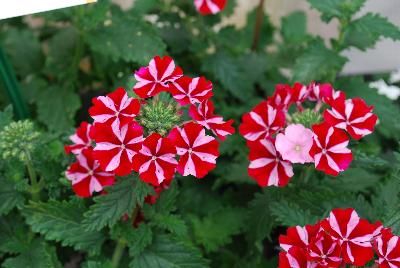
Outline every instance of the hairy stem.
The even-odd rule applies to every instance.
[[[260,0],[259,4],[257,8],[256,21],[253,35],[252,50],[252,51],[256,51],[257,50],[261,32],[264,16],[264,6],[265,0]]]
[[[29,152],[26,152],[26,159],[25,164],[27,169],[31,184],[30,192],[34,201],[39,201],[40,199],[40,195],[41,187],[39,183],[38,182],[37,175],[35,169],[34,169],[30,154]]]
[[[112,262],[112,267],[115,268],[119,267],[119,264],[123,255],[125,249],[126,243],[127,242],[123,239],[119,239],[116,246],[113,254],[111,264]]]

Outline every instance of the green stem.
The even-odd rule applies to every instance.
[[[265,0],[260,0],[259,4],[257,8],[256,21],[253,36],[252,48],[251,49],[252,51],[256,51],[257,50],[261,32],[262,28],[263,21],[264,17],[264,6]]]
[[[119,239],[115,248],[112,258],[112,267],[114,268],[118,268],[125,249],[126,243],[127,242],[123,239]]]
[[[25,163],[27,168],[31,184],[30,192],[34,201],[39,201],[40,199],[40,195],[41,187],[37,179],[37,175],[32,163],[31,157],[29,152],[26,152],[26,159]]]

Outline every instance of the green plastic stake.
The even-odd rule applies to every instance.
[[[29,117],[29,113],[26,105],[23,99],[17,79],[13,68],[9,62],[6,55],[0,45],[0,77],[4,84],[5,89],[8,96],[13,106],[15,115],[17,119],[24,119]]]

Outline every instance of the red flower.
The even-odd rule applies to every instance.
[[[215,14],[220,12],[220,11],[224,9],[227,2],[227,0],[194,0],[194,5],[195,3],[196,8],[202,15]]]
[[[331,84],[327,83],[323,84],[313,82],[308,85],[308,86],[310,93],[308,97],[308,98],[310,101],[314,101],[325,102],[327,98],[332,98],[333,94],[334,94],[334,90]]]
[[[306,252],[304,249],[297,247],[291,247],[288,252],[280,252],[279,257],[279,268],[321,268],[323,267],[318,267],[316,263],[307,260],[307,257]]]
[[[360,218],[354,209],[349,208],[347,209],[334,209],[330,214],[329,218],[321,222],[321,225],[324,230],[335,239],[339,241],[341,246],[341,256],[346,263],[358,266],[363,266],[373,258],[374,254],[372,248],[371,241],[378,226],[369,223],[367,220]]]
[[[181,175],[185,176],[192,175],[198,178],[202,178],[209,173],[209,171],[216,167],[216,160],[219,155],[218,146],[219,148],[219,144],[214,137],[206,135],[203,126],[193,122],[184,124],[183,128],[175,127],[170,133],[168,137],[173,141],[176,146],[178,155],[181,155],[178,163],[177,170]]]
[[[300,83],[296,82],[292,88],[291,87],[290,94],[291,98],[291,102],[295,103],[298,107],[299,108],[301,107],[301,103],[305,101],[309,96],[310,92],[310,88]]]
[[[133,156],[140,150],[143,137],[143,128],[135,122],[129,124],[119,127],[115,125],[102,124],[98,123],[94,125],[91,135],[96,142],[93,154],[94,158],[98,160],[104,171],[114,171],[119,176],[129,175],[133,167],[132,160]]]
[[[66,153],[68,154],[72,152],[74,154],[80,154],[83,150],[87,148],[91,148],[92,144],[91,143],[92,141],[89,135],[92,125],[86,122],[82,122],[78,128],[76,130],[75,134],[71,135],[69,138],[74,144],[73,145],[69,145],[64,147]]]
[[[192,78],[184,76],[174,82],[170,84],[170,92],[178,103],[183,106],[189,104],[200,103],[208,99],[213,96],[212,89],[212,82],[208,81],[203,77]]]
[[[282,110],[276,109],[270,105],[269,105],[267,101],[263,101],[255,107],[254,107],[252,111],[243,115],[242,119],[242,123],[239,128],[239,132],[249,141],[255,141],[260,139],[264,139],[274,134],[284,127],[285,123],[285,115]]]
[[[122,125],[132,122],[134,117],[139,113],[140,108],[140,104],[138,100],[133,98],[128,97],[126,92],[123,88],[119,88],[111,93],[105,96],[101,96],[92,99],[93,106],[89,109],[89,113],[94,120],[95,123],[104,123]]]
[[[268,98],[268,100],[269,104],[273,106],[275,108],[280,109],[284,111],[288,110],[291,104],[292,100],[291,92],[292,90],[290,86],[286,84],[280,84],[276,85],[275,91],[273,96]]]
[[[254,142],[248,143],[250,151],[249,156],[250,164],[248,170],[249,175],[257,181],[259,185],[263,187],[268,186],[284,186],[289,182],[289,178],[293,176],[293,170],[290,162],[282,160],[278,154],[276,150],[273,142],[269,139],[265,139]]]
[[[215,115],[214,112],[214,103],[210,100],[206,100],[197,107],[194,105],[191,106],[189,110],[189,114],[192,118],[194,120],[198,123],[210,130],[222,140],[225,140],[226,136],[233,134],[235,130],[232,126],[234,120],[228,120],[226,123],[223,119],[223,117]]]
[[[286,235],[280,235],[279,238],[280,247],[286,251],[288,251],[291,247],[296,246],[305,249],[309,245],[310,239],[316,235],[320,230],[320,224],[318,223],[314,225],[306,225],[305,227],[297,226],[293,227],[289,227],[287,230]]]
[[[367,106],[365,102],[359,98],[349,99],[345,100],[342,96],[332,101],[331,105],[332,109],[324,111],[324,118],[327,123],[332,126],[346,130],[353,138],[358,140],[364,136],[372,133],[378,119],[376,115],[372,113],[373,106]]]
[[[157,186],[165,180],[170,180],[173,178],[177,164],[177,162],[175,158],[176,154],[176,148],[168,138],[162,138],[158,133],[153,133],[143,141],[142,149],[133,157],[133,169],[138,172],[140,177],[143,181],[151,184]]]
[[[400,237],[394,235],[388,230],[383,230],[381,236],[377,238],[373,244],[376,252],[378,256],[378,260],[376,261],[379,265],[379,267],[386,268],[395,268],[400,267]]]
[[[104,186],[109,186],[114,184],[115,178],[113,173],[109,172],[104,172],[100,167],[98,161],[93,158],[92,153],[92,149],[88,148],[81,151],[81,154],[76,155],[77,161],[70,166],[66,172],[66,176],[72,183],[74,192],[81,197],[88,197],[92,196],[93,192],[101,192]]]
[[[334,239],[329,235],[323,231],[316,236],[312,238],[310,243],[307,249],[308,256],[308,260],[316,263],[322,267],[328,267],[330,268],[339,267],[342,261],[341,256],[341,249],[340,242]]]
[[[313,140],[314,141],[310,151],[310,155],[314,158],[315,164],[316,169],[335,176],[339,174],[339,172],[346,170],[352,160],[352,155],[351,150],[347,148],[349,140],[345,132],[339,129],[332,127],[325,123],[312,126],[314,134]]]
[[[134,91],[138,96],[142,98],[146,98],[151,97],[156,95],[162,91],[167,91],[169,88],[169,83],[174,81],[179,78],[183,75],[182,69],[180,67],[176,67],[174,62],[172,58],[168,56],[164,56],[163,58],[156,56],[150,61],[149,66],[145,67],[141,67],[138,71],[135,72],[135,77],[138,82],[134,87]]]

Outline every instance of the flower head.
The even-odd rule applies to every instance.
[[[373,246],[377,255],[378,255],[378,260],[376,261],[379,265],[379,267],[385,268],[389,268],[400,267],[400,237],[392,234],[391,230],[386,229],[381,231],[381,235],[374,241]]]
[[[227,0],[194,0],[194,4],[195,4],[197,10],[203,15],[216,14],[220,12],[220,11],[224,9],[227,2]]]
[[[92,125],[84,121],[80,125],[76,130],[75,134],[72,135],[68,138],[75,144],[65,146],[64,148],[67,154],[71,153],[76,154],[80,154],[82,150],[93,147],[92,146],[92,140],[90,137],[90,133],[92,126]]]
[[[203,77],[192,78],[185,76],[183,76],[171,84],[170,88],[170,92],[178,103],[183,106],[189,104],[200,103],[208,99],[213,96],[212,89],[212,82],[208,81]]]

